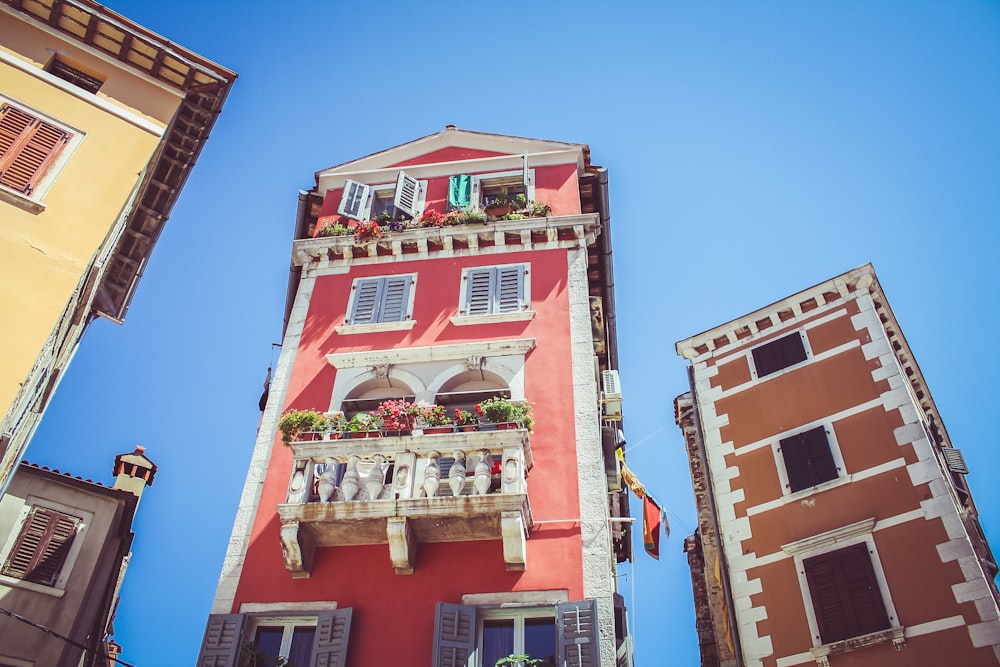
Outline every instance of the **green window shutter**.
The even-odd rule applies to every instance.
[[[417,180],[400,171],[398,175],[394,196],[394,205],[396,209],[403,212],[412,217],[416,217],[420,214],[419,207],[419,201],[420,185]]]
[[[471,667],[470,658],[474,653],[476,641],[476,607],[442,602],[436,605],[432,661],[432,667]]]
[[[359,183],[353,181],[348,179],[345,183],[341,201],[338,210],[338,214],[357,220],[363,220],[365,216],[366,205],[369,193],[369,186]]]
[[[521,266],[511,266],[496,269],[496,285],[493,312],[499,313],[512,312],[518,312],[524,309],[525,301],[523,292],[525,267]]]
[[[448,208],[452,210],[469,207],[472,203],[472,177],[468,175],[458,175],[450,177],[449,182],[449,191]]]
[[[410,276],[395,277],[386,279],[382,297],[377,322],[392,322],[405,321],[407,317],[407,311],[409,291],[412,280]]]
[[[345,667],[352,615],[352,607],[321,612],[318,618],[317,627],[313,647],[310,667]]]
[[[246,614],[210,614],[196,667],[236,667],[243,639],[246,622]]]
[[[596,600],[591,599],[580,601],[556,604],[556,612],[558,664],[567,667],[598,667],[600,663],[599,655]]]

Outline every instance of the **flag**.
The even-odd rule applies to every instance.
[[[644,499],[643,514],[644,547],[648,554],[654,558],[659,560],[659,549],[660,525],[663,518],[663,512],[659,505],[647,494]]]

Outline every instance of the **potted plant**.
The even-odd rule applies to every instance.
[[[292,442],[300,439],[303,433],[310,432],[325,431],[329,423],[324,415],[315,409],[302,410],[296,409],[288,409],[278,421],[278,427],[282,434],[282,440],[284,444],[288,445]]]
[[[424,434],[429,434],[448,433],[453,432],[453,423],[446,409],[440,405],[431,405],[422,408],[420,417],[425,426],[423,430]]]
[[[354,228],[355,243],[363,243],[378,240],[383,238],[383,232],[376,220],[372,220],[365,222],[358,222]]]
[[[527,202],[526,213],[529,217],[548,217],[553,212],[551,207],[548,203],[533,201],[534,200]]]
[[[374,414],[381,422],[383,430],[388,434],[397,435],[406,435],[412,432],[417,418],[420,414],[420,405],[403,400],[391,399],[379,403]]]
[[[545,660],[530,657],[525,654],[511,654],[502,658],[495,663],[495,667],[538,667],[544,664]]]
[[[487,223],[489,219],[486,213],[476,208],[470,208],[463,211],[461,216],[463,224],[483,224]]]
[[[362,438],[371,437],[380,435],[378,428],[378,420],[374,413],[367,413],[359,412],[346,422],[345,426],[345,430],[349,433],[351,438]]]
[[[419,227],[424,228],[441,227],[444,225],[445,215],[434,209],[427,209],[422,215],[419,220]]]
[[[476,411],[487,420],[497,425],[497,429],[527,428],[530,432],[535,421],[530,415],[531,407],[526,404],[516,404],[503,397],[496,396],[476,404]]]
[[[454,423],[463,431],[472,431],[477,430],[480,422],[478,414],[472,412],[459,409],[455,409],[454,414]]]
[[[320,227],[316,235],[319,237],[346,236],[351,234],[352,232],[350,228],[338,222],[334,223],[328,223]]]

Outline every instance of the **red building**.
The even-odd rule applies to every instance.
[[[676,400],[676,417],[687,442],[699,516],[698,532],[686,541],[695,593],[702,664],[789,667],[799,665],[937,667],[943,665],[982,666],[1000,663],[1000,626],[995,582],[997,566],[983,535],[965,477],[968,472],[958,450],[954,448],[921,373],[869,264],[677,344],[678,353],[690,360],[691,391]]]
[[[614,458],[620,414],[611,414],[617,377],[606,170],[591,164],[588,146],[478,133],[447,127],[444,131],[316,173],[316,188],[300,197],[285,334],[199,661],[199,665],[234,665],[242,652],[285,656],[298,665],[462,665],[490,667],[509,654],[527,654],[549,665],[622,665],[630,663],[624,607],[615,589],[615,566],[630,556],[627,512]],[[436,424],[486,402],[496,403],[479,425]],[[278,421],[292,409],[322,412],[327,424],[299,412],[299,433],[286,422],[285,445]],[[368,414],[382,410],[377,432],[369,432]],[[608,379],[610,396],[602,394],[602,375]]]

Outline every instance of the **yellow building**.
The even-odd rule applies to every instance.
[[[0,309],[5,317],[0,350],[0,405],[5,413],[0,424],[0,493],[4,490],[88,323],[99,316],[121,323],[153,247],[237,75],[178,46],[90,0],[3,0],[0,4]]]

